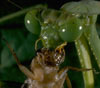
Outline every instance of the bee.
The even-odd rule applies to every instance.
[[[61,69],[59,68],[60,64],[64,62],[65,56],[65,52],[64,48],[67,44],[66,42],[58,46],[56,49],[52,50],[46,48],[42,48],[39,52],[38,50],[37,53],[36,57],[32,60],[30,69],[29,69],[20,63],[20,62],[16,54],[10,46],[8,42],[4,39],[7,45],[15,59],[20,70],[26,75],[28,79],[26,79],[24,84],[20,87],[23,88],[64,88],[63,85],[65,81],[66,81],[68,88],[72,88],[72,86],[69,78],[67,72],[70,70],[81,71],[85,71],[94,70],[92,69],[83,69],[82,67],[82,69],[74,67],[68,66]]]

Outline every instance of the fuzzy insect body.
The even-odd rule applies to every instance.
[[[20,70],[26,75],[28,79],[24,81],[26,82],[24,83],[21,88],[63,88],[63,85],[65,81],[65,79],[68,87],[68,88],[72,88],[72,86],[69,78],[67,74],[68,69],[69,70],[80,71],[89,71],[94,69],[86,69],[82,68],[82,69],[69,66],[65,67],[61,69],[59,69],[59,65],[64,62],[65,54],[64,45],[65,47],[66,43],[64,43],[59,46],[54,50],[50,50],[43,48],[42,47],[41,51],[37,52],[37,56],[32,60],[30,71],[28,68],[21,64],[17,56],[16,55],[16,54],[10,46],[8,42],[4,39],[4,41],[5,41],[7,45],[14,57]]]
[[[61,77],[59,76],[58,71],[59,69],[55,67],[44,67],[44,68],[40,66],[36,63],[35,63],[33,68],[34,70],[34,72],[33,72],[36,77],[37,80],[33,80],[30,78],[26,80],[24,86],[23,84],[22,88],[26,88],[24,87],[27,86],[27,88],[63,88],[63,84],[65,80],[66,76],[66,72],[65,72],[61,74],[63,76]],[[35,58],[34,60],[31,62],[35,62]]]
[[[58,50],[54,51],[51,51],[46,49],[42,49],[41,52],[37,52],[37,56],[32,60],[31,67],[31,71],[34,75],[34,79],[30,78],[26,80],[24,86],[23,84],[22,88],[26,88],[24,87],[27,86],[27,88],[63,88],[64,80],[65,82],[66,74],[67,70],[65,68],[65,70],[60,72],[59,69],[59,64],[61,64],[64,60],[65,54],[63,50],[60,52],[56,51]]]

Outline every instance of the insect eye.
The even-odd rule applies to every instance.
[[[34,34],[39,35],[41,30],[41,27],[39,22],[36,16],[37,14],[37,10],[34,10],[30,11],[26,14],[25,19],[25,25],[28,30],[29,31],[33,33]]]
[[[77,18],[79,17],[73,16],[68,16],[65,21],[60,27],[59,32],[59,34],[62,39],[63,40],[68,42],[72,42],[76,40],[76,39],[80,37],[83,31],[83,23],[82,19]]]

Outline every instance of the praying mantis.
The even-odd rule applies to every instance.
[[[79,58],[82,68],[92,68],[89,51],[88,47],[90,47],[95,57],[99,67],[100,67],[100,57],[99,53],[100,49],[100,41],[98,36],[97,33],[95,24],[97,19],[97,15],[100,14],[99,7],[100,9],[99,2],[91,0],[82,0],[84,1],[77,2],[73,2],[67,3],[62,6],[60,10],[48,9],[48,8],[41,5],[39,5],[35,7],[28,12],[25,17],[25,23],[26,27],[31,33],[36,34],[38,35],[43,44],[43,47],[50,49],[54,49],[58,46],[64,42],[75,42],[75,44],[79,57]],[[94,83],[93,72],[91,71],[87,72],[83,72],[85,85],[85,88],[94,88]]]

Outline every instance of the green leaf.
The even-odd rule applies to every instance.
[[[24,33],[22,32],[24,31],[18,30],[5,30],[7,31],[2,31],[2,34],[6,40],[10,43],[11,46],[15,51],[20,61],[24,61],[28,59],[28,60],[32,59],[33,55],[34,57],[35,51],[34,53],[35,49],[34,51],[34,46],[36,38],[36,36],[31,35],[33,34],[28,33],[26,37]],[[2,51],[1,54],[1,61],[2,67],[7,67],[12,65],[16,63],[11,53],[6,45],[5,46]]]

